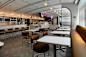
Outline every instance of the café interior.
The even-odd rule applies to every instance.
[[[86,57],[86,0],[0,0],[0,57]]]

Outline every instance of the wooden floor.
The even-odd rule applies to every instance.
[[[30,48],[30,44],[23,42],[23,40],[22,36],[18,36],[20,37],[16,37],[3,40],[5,44],[5,46],[1,48],[0,49],[0,57],[32,57],[32,49]],[[65,52],[59,51],[57,51],[57,57],[71,57],[71,54],[69,49],[68,49],[67,53],[65,49]],[[53,52],[53,47],[50,43],[49,57],[53,57],[53,55],[52,50]],[[43,57],[43,55],[38,56],[41,57]],[[47,54],[46,57],[48,57]],[[36,54],[37,54],[37,53],[36,52]]]

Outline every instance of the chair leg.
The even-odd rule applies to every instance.
[[[39,55],[35,56],[38,57],[38,56]]]
[[[62,52],[66,52],[62,49],[66,49],[67,48],[62,48],[60,44],[59,48],[55,49],[57,50],[61,50]]]
[[[49,57],[49,50],[48,52],[48,57]]]
[[[44,57],[46,56],[44,52]]]
[[[32,57],[34,57],[34,51],[32,51]]]

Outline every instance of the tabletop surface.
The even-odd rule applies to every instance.
[[[4,44],[4,42],[0,42],[0,46],[3,46]]]
[[[27,31],[36,32],[34,31],[39,31],[39,28],[34,28],[36,29],[25,30]]]
[[[70,35],[70,31],[52,31],[49,33],[54,34],[66,34]]]
[[[70,37],[66,37],[54,36],[45,36],[37,40],[39,42],[49,43],[53,44],[57,44],[62,45],[71,46],[70,42],[71,44],[71,38]]]
[[[61,30],[70,31],[70,28],[65,28],[67,29],[62,28],[58,28],[57,30]]]

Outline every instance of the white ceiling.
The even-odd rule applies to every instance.
[[[63,3],[72,3],[76,0],[47,0],[48,6],[47,7],[45,6],[44,5],[45,0],[0,0],[0,9],[2,10],[6,10],[19,12],[26,13],[36,13],[46,11],[48,11],[51,6],[54,10],[54,8],[57,9],[58,9],[60,4]]]

